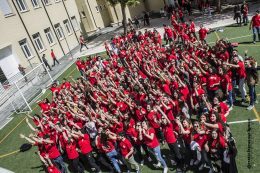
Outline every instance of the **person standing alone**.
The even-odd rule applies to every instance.
[[[53,51],[53,49],[51,49],[51,56],[53,60],[53,63],[52,67],[56,66],[55,65],[55,63],[56,61],[59,65],[60,63],[57,59]]]
[[[42,59],[42,60],[44,64],[46,69],[48,67],[51,72],[52,70],[49,64],[48,63],[47,59],[45,58],[45,54],[43,54]]]
[[[260,42],[260,17],[259,10],[257,10],[255,15],[253,16],[251,21],[250,24],[249,28],[250,30],[253,29],[253,42],[255,45],[256,41],[256,36],[257,38],[256,34],[258,34],[258,38]]]
[[[80,39],[80,51],[81,53],[82,49],[84,45],[88,50],[87,44],[86,46],[86,42],[83,36],[81,34]]]
[[[21,64],[19,64],[18,69],[23,76],[24,76],[25,82],[27,82],[27,77],[24,75],[26,74],[25,71],[26,67],[25,69]]]

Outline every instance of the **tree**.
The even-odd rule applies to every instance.
[[[135,6],[139,4],[140,3],[139,0],[108,0],[109,3],[113,6],[114,6],[119,3],[121,7],[122,14],[123,20],[122,22],[124,30],[124,34],[128,33],[127,32],[127,26],[126,11],[126,6]]]
[[[221,11],[221,0],[216,0],[216,10],[219,14]]]

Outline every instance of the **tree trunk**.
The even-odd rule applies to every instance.
[[[126,4],[124,3],[119,3],[121,4],[121,8],[123,20],[122,22],[124,30],[124,34],[126,35],[127,33],[127,29],[126,14],[126,10],[125,12],[126,8]]]
[[[221,11],[221,0],[216,0],[216,10],[219,14]]]

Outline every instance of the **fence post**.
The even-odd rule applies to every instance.
[[[16,87],[18,90],[18,91],[24,100],[27,106],[32,113],[32,110],[29,104],[23,94],[20,90],[19,87],[18,87],[16,82],[14,83]]]

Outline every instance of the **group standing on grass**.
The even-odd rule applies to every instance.
[[[237,153],[236,146],[226,119],[231,113],[234,103],[244,105],[248,94],[250,99],[248,110],[252,110],[257,102],[255,89],[258,79],[255,59],[246,52],[243,58],[228,41],[222,39],[217,41],[215,45],[211,46],[207,44],[206,39],[209,30],[201,25],[198,37],[195,32],[195,22],[185,23],[180,8],[171,12],[171,26],[164,25],[165,32],[163,37],[156,29],[143,32],[132,29],[125,35],[118,35],[112,38],[110,45],[106,41],[105,46],[109,59],[104,59],[99,56],[89,57],[85,60],[79,58],[75,63],[81,75],[77,80],[71,78],[71,82],[65,79],[58,85],[54,83],[50,89],[52,93],[52,100],[45,99],[38,102],[42,114],[28,115],[33,124],[26,118],[27,125],[35,132],[27,137],[23,134],[19,135],[38,148],[38,155],[46,167],[46,171],[50,173],[66,173],[67,169],[63,161],[67,160],[74,172],[83,173],[86,168],[91,172],[114,172],[118,173],[134,171],[140,173],[144,164],[164,173],[168,172],[170,167],[175,167],[177,172],[185,172],[189,170],[195,170],[212,172],[237,173],[235,158]],[[168,45],[162,44],[164,38]],[[247,95],[246,85],[250,89]],[[167,151],[162,153],[162,147]]]

